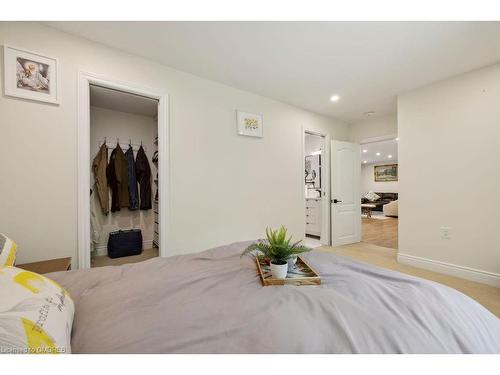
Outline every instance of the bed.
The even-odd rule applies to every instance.
[[[361,263],[329,253],[312,251],[303,257],[322,276],[321,286],[261,286],[253,258],[239,256],[249,242],[240,242],[196,254],[154,259],[135,264],[55,273],[47,275],[68,289],[76,305],[71,342],[73,353],[500,353],[500,320],[475,301],[455,290],[434,282]]]

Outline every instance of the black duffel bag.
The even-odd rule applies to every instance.
[[[111,258],[116,258],[121,257],[142,254],[142,233],[140,229],[133,229],[124,231],[121,230],[109,233],[109,236],[107,248],[108,250],[108,256]]]

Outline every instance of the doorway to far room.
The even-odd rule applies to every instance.
[[[313,248],[321,246],[325,235],[325,226],[323,222],[324,199],[326,199],[325,174],[325,136],[312,133],[306,131],[304,135],[304,165],[305,169],[304,173],[305,209],[305,238],[304,242],[306,246]]]
[[[362,241],[367,243],[390,248],[398,249],[398,196],[399,192],[398,161],[398,138],[393,136],[380,140],[361,143],[361,204],[362,226]]]

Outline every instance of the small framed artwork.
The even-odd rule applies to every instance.
[[[387,165],[380,165],[374,166],[374,176],[375,182],[383,182],[398,181],[398,164],[391,164]]]
[[[41,54],[6,45],[4,45],[4,90],[6,96],[16,97],[55,104],[59,104],[58,69],[58,63],[56,58],[49,57]]]
[[[263,137],[263,116],[260,114],[254,114],[246,112],[241,111],[237,111],[237,130],[239,135],[249,136],[254,137]]]

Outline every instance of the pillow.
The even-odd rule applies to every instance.
[[[374,201],[379,199],[381,197],[372,191],[371,191],[369,192],[365,195],[365,198],[371,201]]]
[[[0,266],[10,266],[14,265],[17,249],[17,245],[9,238],[3,234],[0,234]]]
[[[0,353],[71,353],[70,341],[74,312],[74,304],[67,291],[50,279],[38,274],[14,267],[6,266],[0,268]]]

